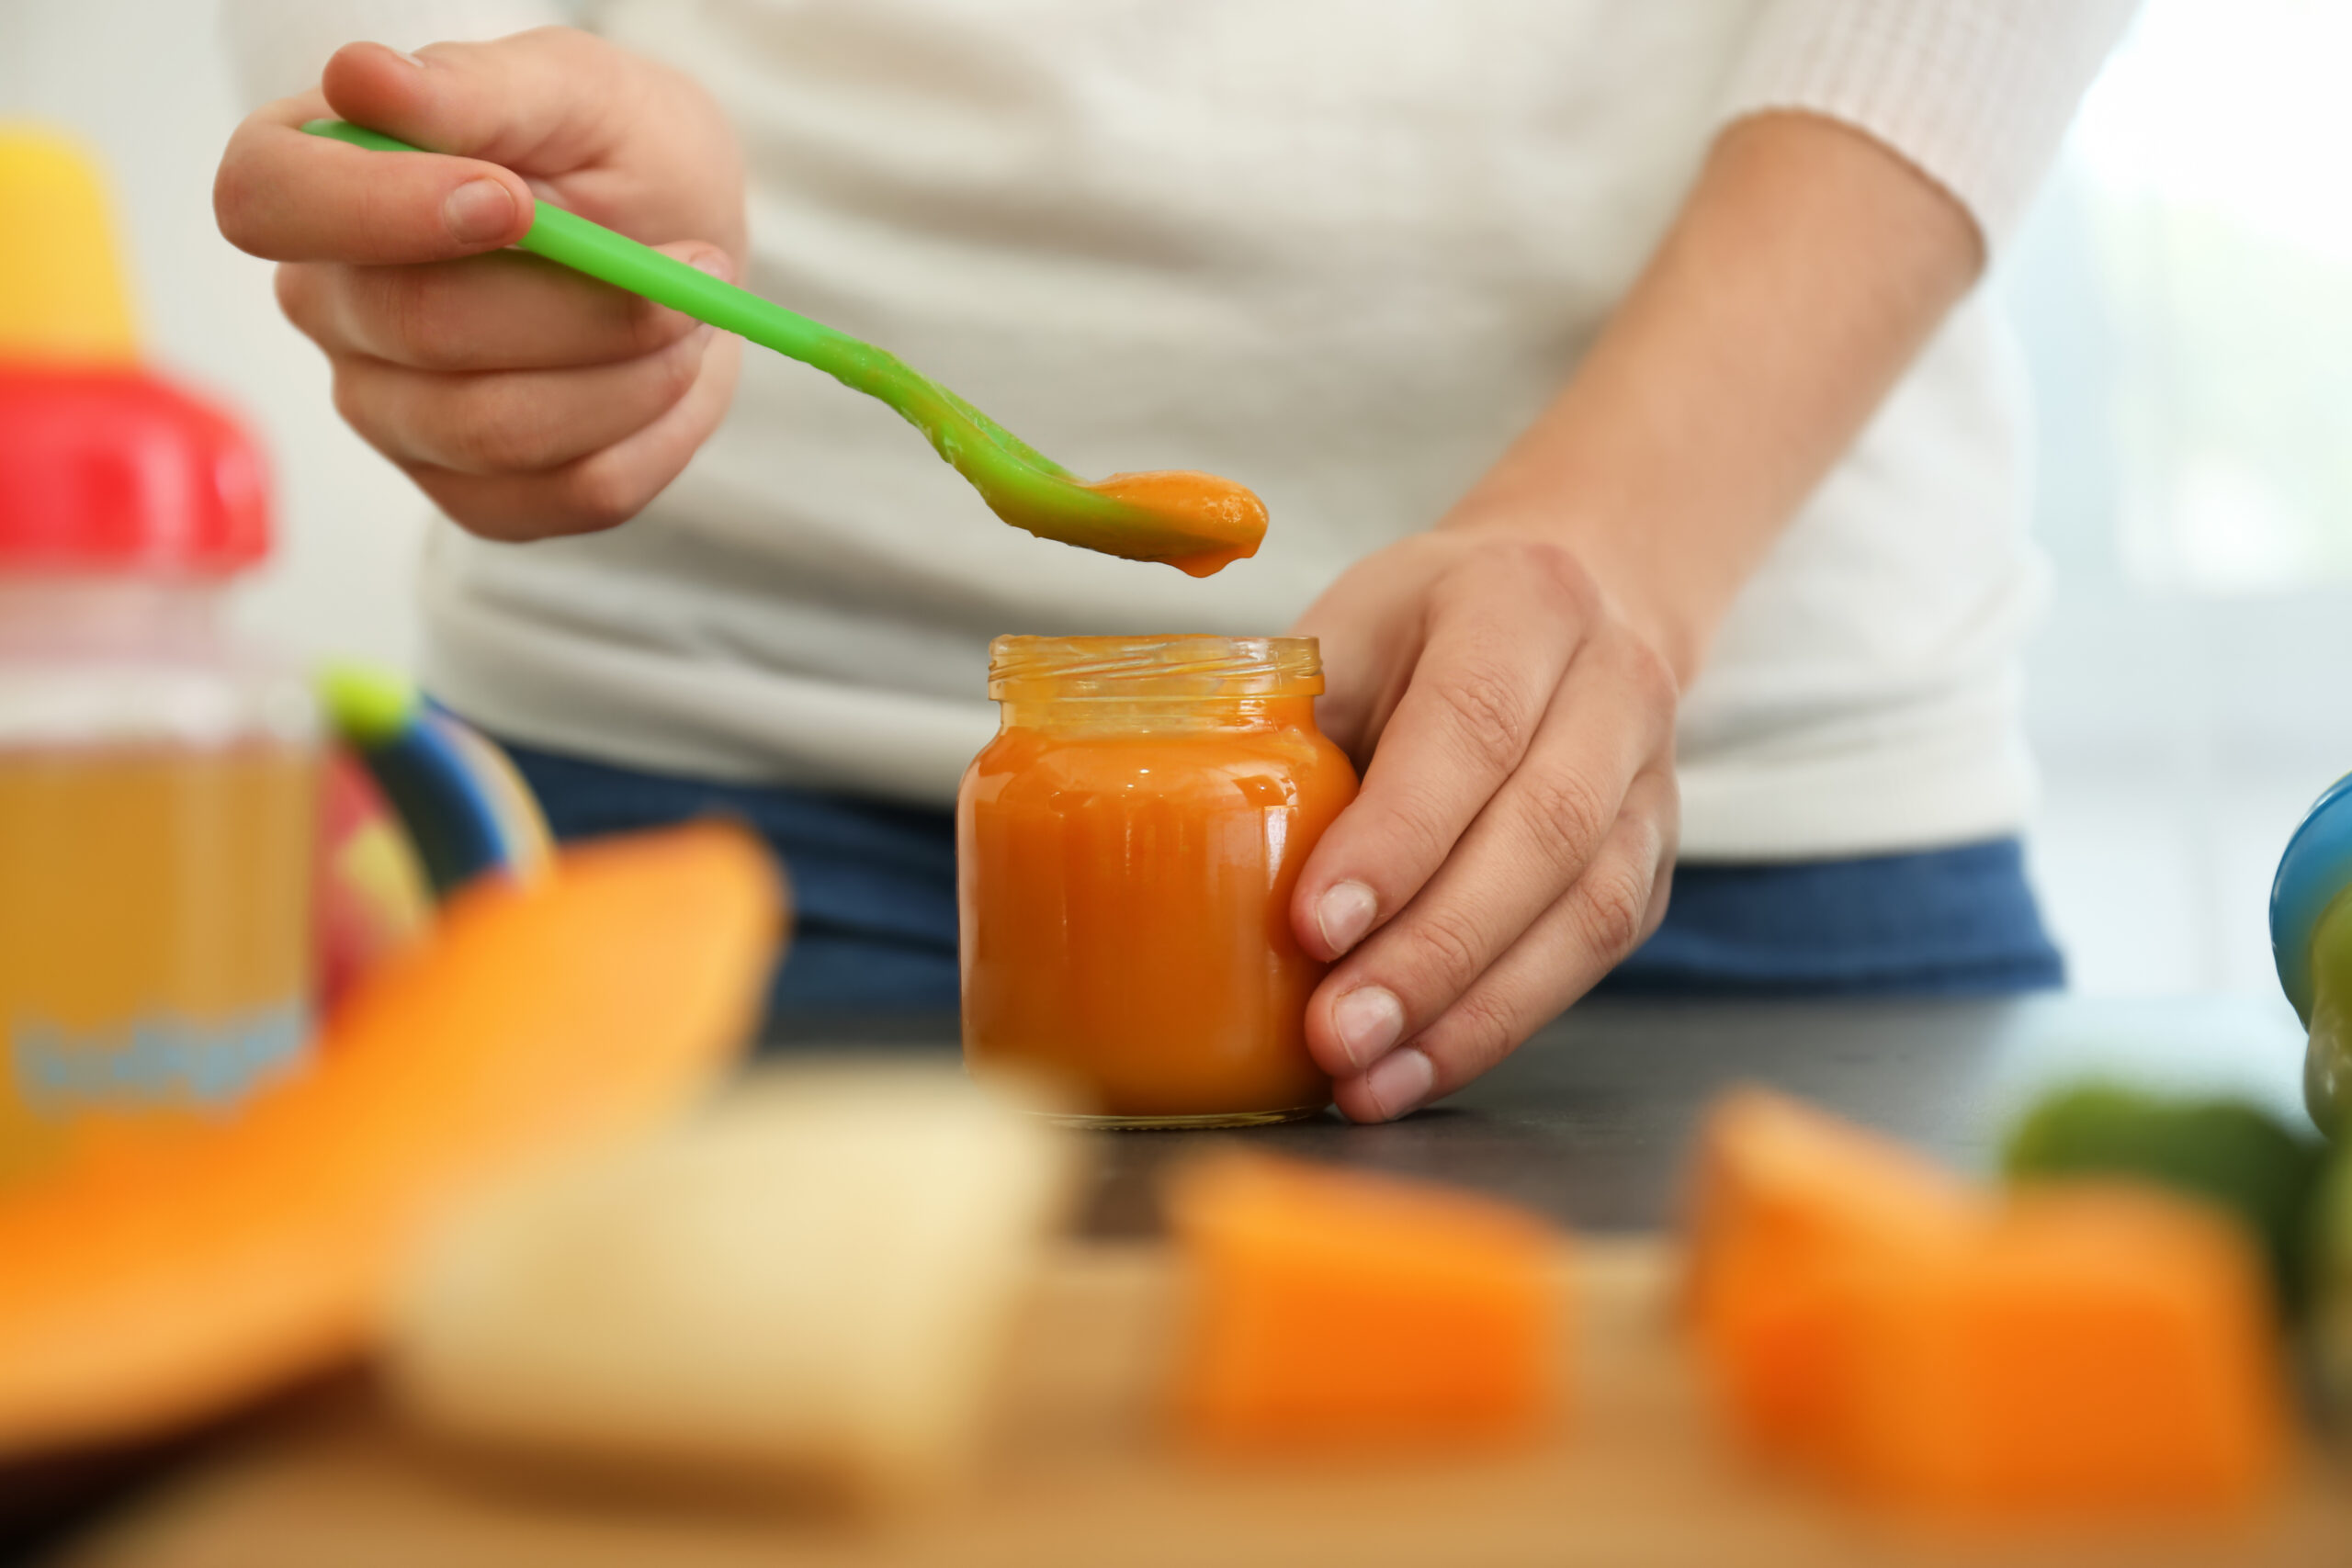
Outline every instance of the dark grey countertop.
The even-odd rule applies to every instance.
[[[2006,1001],[1593,1002],[1571,1010],[1476,1085],[1396,1124],[1357,1128],[1338,1117],[1242,1133],[1106,1133],[1084,1230],[1101,1237],[1148,1234],[1158,1226],[1152,1175],[1166,1160],[1230,1139],[1265,1149],[1457,1182],[1513,1199],[1585,1230],[1651,1230],[1671,1222],[1687,1142],[1708,1100],[1738,1080],[1772,1084],[1928,1148],[1967,1168],[1989,1168],[2006,1122],[2037,1092],[2060,1083],[2097,1077],[2247,1096],[2304,1124],[2299,1094],[2303,1038],[2284,1001],[2224,997],[2120,1000],[2051,996]],[[802,1019],[785,1025],[776,1050],[847,1047],[950,1052],[956,1038],[955,1019],[942,1014],[850,1023]]]

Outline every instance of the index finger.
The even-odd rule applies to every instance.
[[[374,152],[301,131],[302,122],[332,115],[323,96],[315,90],[266,106],[241,123],[224,154],[213,188],[216,217],[223,235],[241,249],[270,260],[388,265],[447,260],[501,248],[518,242],[532,225],[535,197],[526,182],[510,170],[475,159],[425,152]]]
[[[1302,943],[1320,958],[1336,959],[1406,906],[1442,864],[1459,839],[1524,757],[1589,621],[1590,589],[1544,547],[1519,553],[1499,552],[1445,583],[1408,686],[1380,736],[1357,799],[1331,824],[1304,866],[1294,900],[1294,927]]]

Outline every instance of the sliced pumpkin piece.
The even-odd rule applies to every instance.
[[[1850,1276],[1891,1268],[1896,1257],[1952,1244],[1992,1219],[1990,1200],[1903,1145],[1776,1092],[1750,1088],[1726,1095],[1709,1115],[1700,1141],[1690,1207],[1691,1251],[1685,1303],[1695,1338],[1736,1430],[1758,1449],[1780,1455],[1802,1455],[1816,1446],[1835,1411],[1840,1371],[1842,1293]]]
[[[1427,1184],[1259,1156],[1229,1154],[1178,1170],[1168,1188],[1170,1220],[1189,1274],[1190,1314],[1174,1389],[1177,1416],[1192,1436],[1211,1444],[1254,1448],[1485,1443],[1527,1437],[1541,1429],[1563,1398],[1565,1324],[1569,1306],[1561,1234],[1533,1216],[1504,1203]]]
[[[2266,1267],[2251,1240],[2222,1213],[2152,1187],[2051,1183],[2018,1197],[2002,1221],[1969,1246],[1917,1257],[1902,1269],[1869,1271],[1851,1280],[1841,1412],[1829,1445],[1830,1469],[1857,1493],[1880,1502],[1957,1516],[2091,1512],[2178,1513],[2241,1504],[2275,1482],[2289,1449],[2289,1426]]]
[[[780,890],[769,855],[748,832],[712,823],[605,841],[565,854],[550,875],[526,886],[484,881],[452,899],[430,934],[364,977],[337,1012],[315,1066],[251,1100],[232,1120],[85,1145],[40,1183],[0,1196],[0,1455],[149,1436],[202,1419],[356,1353],[372,1335],[389,1280],[419,1226],[501,1172],[641,1126],[672,1111],[712,1079],[745,1037],[779,936]]]

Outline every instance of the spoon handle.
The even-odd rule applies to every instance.
[[[537,201],[533,224],[516,246],[824,370],[848,385],[902,409],[904,366],[882,350],[704,272],[541,198]],[[420,152],[424,150],[349,122],[322,118],[304,123],[303,131],[373,151]]]
[[[1087,482],[1027,445],[949,389],[926,379],[888,351],[775,304],[540,198],[531,226],[516,246],[800,361],[888,405],[919,431],[941,457],[969,481],[998,517],[1037,535],[1131,558],[1167,561],[1198,576],[1253,551],[1263,530],[1263,505],[1246,491],[1212,478],[1206,513],[1194,502],[1155,509]],[[324,118],[304,123],[303,131],[373,152],[425,152],[369,129]],[[1238,512],[1221,498],[1238,493]],[[1204,528],[1199,517],[1213,514],[1216,525]],[[1240,548],[1237,525],[1249,535]],[[1176,476],[1190,484],[1200,476]]]

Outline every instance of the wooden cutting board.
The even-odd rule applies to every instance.
[[[1963,1540],[1851,1514],[1798,1484],[1748,1467],[1713,1434],[1668,1325],[1668,1253],[1655,1241],[1601,1240],[1585,1243],[1578,1257],[1577,1392],[1571,1419],[1544,1446],[1502,1457],[1318,1464],[1214,1461],[1175,1450],[1157,1426],[1154,1390],[1172,1314],[1170,1259],[1151,1245],[1070,1247],[1051,1262],[1012,1356],[989,1462],[970,1491],[918,1517],[864,1521],[771,1502],[614,1495],[469,1472],[401,1430],[363,1387],[324,1394],[185,1473],[68,1554],[70,1568],[581,1568],[651,1562],[665,1568],[811,1565],[1140,1568],[1170,1565],[1667,1564],[2118,1563],[2352,1564],[2352,1466],[2309,1456],[2292,1488],[2252,1518],[2188,1528],[2035,1533]]]

